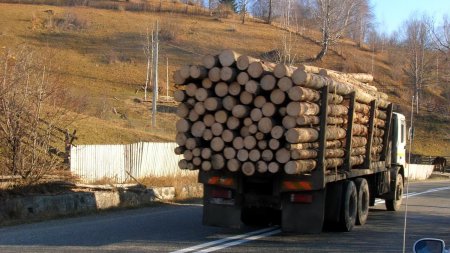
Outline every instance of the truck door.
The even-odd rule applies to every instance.
[[[393,137],[392,143],[393,145],[392,149],[393,153],[392,152],[393,159],[392,160],[394,164],[400,165],[404,167],[406,167],[406,123],[405,116],[403,115],[398,113],[394,113],[393,121],[393,133],[392,137]]]

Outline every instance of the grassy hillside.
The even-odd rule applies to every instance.
[[[159,106],[158,125],[155,129],[151,127],[151,104],[143,101],[143,92],[140,88],[145,82],[145,60],[143,48],[145,30],[159,20],[163,40],[160,45],[160,81],[165,84],[165,61],[169,60],[169,82],[173,71],[184,64],[199,63],[202,55],[219,52],[226,47],[231,49],[260,58],[265,53],[281,47],[281,39],[283,31],[273,26],[255,22],[248,22],[243,25],[237,20],[229,19],[218,20],[210,17],[165,13],[143,13],[97,9],[82,7],[62,7],[12,4],[0,4],[0,48],[4,47],[13,48],[18,45],[25,44],[47,53],[57,68],[52,69],[77,101],[77,110],[80,114],[72,127],[77,129],[79,137],[77,144],[106,143],[127,143],[140,140],[155,141],[174,140],[175,117],[173,105]],[[418,122],[417,140],[413,152],[431,155],[450,155],[449,119],[431,112],[421,116]],[[370,72],[372,68],[372,53],[358,48],[350,41],[345,41],[331,51],[324,60],[313,65],[351,72]],[[388,93],[395,102],[401,104],[401,110],[406,113],[409,102],[407,88],[401,84],[404,79],[396,77],[385,54],[379,52],[374,58],[374,75],[379,89]],[[303,62],[312,57],[320,50],[319,45],[313,41],[319,35],[309,30],[306,35],[293,37],[292,50],[298,62]],[[438,86],[436,94],[429,93],[429,97],[440,100],[446,106],[449,102],[440,95],[447,88]],[[52,9],[56,15],[51,16],[44,11]],[[169,94],[173,91],[174,86],[170,85]],[[160,93],[166,94],[165,87]]]

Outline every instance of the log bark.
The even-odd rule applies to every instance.
[[[217,170],[219,170],[225,167],[225,161],[224,157],[220,154],[214,154],[211,159],[212,169]]]
[[[231,96],[227,96],[222,99],[223,108],[229,111],[232,111],[233,107],[237,105],[238,104],[238,100],[235,97]]]
[[[195,121],[199,120],[200,116],[195,110],[190,110],[188,117],[188,118],[191,122],[195,122]]]
[[[276,161],[282,164],[284,164],[291,160],[291,152],[287,149],[283,148],[276,150],[275,157]]]
[[[276,162],[270,162],[268,165],[268,171],[273,174],[277,173],[279,171],[280,167],[280,165]]]
[[[209,97],[204,101],[204,105],[206,109],[206,110],[211,111],[216,111],[221,109],[222,107],[222,102],[220,98],[216,97]]]
[[[176,123],[176,128],[177,132],[188,132],[190,129],[192,124],[193,123],[186,119],[179,119]]]
[[[266,91],[270,91],[274,89],[277,83],[277,81],[275,77],[271,74],[267,74],[262,77],[260,82],[261,86],[262,89]]]
[[[275,115],[276,111],[276,108],[274,104],[269,102],[265,103],[261,110],[263,115],[263,116],[267,117],[271,117]]]
[[[212,140],[212,139],[214,136],[212,132],[212,130],[207,128],[203,133],[202,138],[203,140],[208,141]]]
[[[315,103],[301,102],[290,102],[287,106],[287,114],[290,116],[296,117],[302,115],[318,115],[320,111],[320,107],[316,104]]]
[[[239,104],[235,106],[234,106],[232,110],[232,115],[237,118],[244,118],[248,116],[249,116],[250,111],[250,107],[243,105]]]
[[[186,95],[184,90],[175,90],[173,96],[175,101],[180,102],[184,102],[186,99]]]
[[[218,110],[220,111],[216,111],[214,115],[215,121],[219,123],[224,124],[227,122],[228,117],[228,113],[224,110]]]
[[[203,121],[205,124],[205,126],[210,127],[215,123],[215,119],[214,115],[210,114],[205,114],[203,117]]]
[[[216,152],[222,151],[224,149],[225,145],[225,144],[222,138],[220,137],[215,137],[211,140],[210,145],[212,150]]]
[[[223,132],[224,129],[222,124],[221,124],[217,122],[215,123],[211,126],[211,130],[214,136],[221,136]]]
[[[202,81],[202,87],[206,89],[210,89],[213,85],[213,82],[208,78],[204,78]]]
[[[279,105],[283,104],[285,102],[286,98],[286,93],[280,89],[273,89],[270,95],[270,99],[274,104]]]
[[[249,105],[253,102],[254,98],[253,94],[250,93],[246,91],[242,91],[244,92],[241,92],[239,99],[242,104],[245,105]]]
[[[205,68],[210,69],[214,68],[214,67],[218,66],[219,62],[219,60],[218,56],[212,55],[207,55],[202,58],[202,63]]]
[[[255,97],[255,98],[253,103],[256,108],[262,108],[267,101],[265,97],[263,96],[259,96]]]
[[[207,89],[203,88],[198,88],[195,93],[195,98],[197,101],[201,101],[202,102],[206,100],[206,99],[212,95],[211,91]]]
[[[295,118],[296,120],[296,124],[299,126],[305,126],[318,125],[320,121],[320,118],[317,116],[304,115],[300,115]],[[290,117],[289,115],[288,117]]]
[[[233,116],[229,117],[226,124],[227,128],[231,130],[235,130],[240,126],[240,122],[239,119]]]
[[[293,101],[303,101],[316,102],[320,100],[320,93],[312,89],[305,88],[298,86],[292,86],[288,91],[288,97]]]
[[[190,77],[194,79],[202,79],[208,76],[208,71],[204,66],[196,65],[192,65],[189,70],[190,72]]]
[[[268,145],[270,149],[275,151],[279,149],[281,145],[280,140],[272,138],[272,139],[269,140]]]
[[[236,64],[238,69],[242,71],[248,70],[247,69],[251,63],[259,61],[260,60],[249,56],[244,55],[240,55],[237,60],[237,64]]]
[[[274,72],[275,77],[280,78],[287,77],[291,77],[296,68],[291,66],[286,66],[288,65],[282,64],[281,63],[276,65],[273,72]]]
[[[194,106],[193,110],[199,115],[204,115],[206,112],[206,110],[204,106],[203,102],[197,102]]]
[[[244,162],[242,165],[242,170],[243,174],[247,176],[251,176],[255,173],[256,169],[254,164],[251,162]]]
[[[292,128],[288,130],[287,129],[286,136],[285,134],[286,140],[290,143],[296,143],[313,142],[317,141],[319,136],[319,132],[315,129],[311,128]]]
[[[256,170],[260,173],[266,173],[268,170],[268,166],[266,162],[262,161],[257,161],[256,164]]]
[[[263,117],[258,123],[258,130],[261,132],[265,134],[270,133],[270,132],[272,129],[274,124],[272,118],[267,117]]]
[[[204,171],[210,171],[212,169],[212,165],[210,161],[203,161],[201,165],[201,169]]]
[[[208,72],[208,78],[213,82],[219,82],[220,80],[220,75],[221,69],[218,67],[215,67],[211,68]]]
[[[237,76],[237,72],[236,69],[229,67],[223,67],[221,70],[220,77],[221,75],[221,80],[227,82],[231,82],[235,81]]]
[[[291,79],[292,78],[286,77],[282,77],[284,78],[279,79],[277,83],[278,88],[283,91],[287,92],[292,86],[293,88],[293,83]]]
[[[251,136],[246,136],[244,139],[244,146],[247,150],[251,150],[255,148],[257,143],[256,138],[254,136],[250,135]]]
[[[222,134],[221,137],[225,143],[231,143],[236,136],[237,134],[234,132],[228,129],[225,129]]]
[[[242,162],[243,162],[247,161],[249,157],[249,153],[248,150],[244,149],[240,149],[239,151],[238,149],[237,155],[237,159]]]
[[[265,162],[269,162],[272,161],[274,156],[273,151],[269,149],[266,149],[262,151],[261,156],[262,160],[267,161]]]
[[[271,133],[272,138],[277,139],[281,139],[283,136],[286,130],[282,127],[278,125],[277,125],[273,127],[270,133]]]
[[[294,161],[289,161],[289,162],[285,164],[284,169],[285,173],[290,175],[301,174],[303,173],[312,171],[316,166],[317,164],[315,160],[296,160]]]
[[[252,149],[249,153],[249,160],[253,162],[255,162],[259,161],[261,157],[261,153],[260,151],[256,149]]]
[[[228,93],[233,96],[238,96],[240,94],[241,90],[241,85],[239,84],[240,83],[234,82],[230,84],[228,88]]]
[[[343,159],[339,158],[329,158],[331,159],[326,159],[325,164],[327,169],[328,168],[335,168],[341,166],[343,163]]]
[[[249,75],[245,72],[240,72],[237,77],[237,82],[241,85],[245,85],[250,79]]]
[[[284,118],[283,116],[282,122],[282,126],[287,129],[295,128],[297,125],[297,121],[296,123],[297,118],[292,116],[285,116]]]
[[[189,83],[189,84],[185,86],[185,91],[186,95],[190,97],[194,97],[198,87],[197,86],[195,83]]]
[[[241,162],[236,159],[231,159],[227,161],[227,167],[229,171],[234,172],[238,171],[241,167]]]
[[[263,116],[261,109],[257,108],[255,108],[251,110],[250,115],[251,120],[255,122],[258,122]]]
[[[328,116],[332,116],[336,117],[345,115],[345,117],[348,113],[348,108],[346,106],[340,105],[328,105]]]
[[[251,78],[257,79],[261,77],[264,73],[272,71],[273,67],[271,67],[265,64],[264,62],[260,61],[258,62],[254,62],[250,64],[247,70],[247,72]]]
[[[228,95],[228,84],[224,82],[219,82],[214,86],[214,90],[215,94],[219,97],[226,97],[224,96]]]
[[[228,50],[223,50],[219,55],[219,60],[220,64],[224,67],[228,67],[234,65],[236,62],[240,55],[232,50],[226,49]]]
[[[341,139],[345,138],[346,134],[346,130],[343,128],[331,126],[330,125],[327,129],[326,134],[326,140],[332,140]]]
[[[187,105],[189,104],[184,103],[180,103],[177,108],[177,110],[176,115],[181,118],[187,118],[189,114],[191,106]]]
[[[244,141],[242,137],[239,136],[235,138],[234,139],[232,143],[233,148],[237,149],[235,150],[240,150],[244,148]]]
[[[245,85],[245,91],[246,91],[251,94],[259,94],[261,88],[260,83],[259,83],[254,80],[249,80]]]
[[[226,147],[223,152],[224,158],[228,160],[232,159],[236,157],[236,150],[234,148],[230,147]]]
[[[197,121],[193,123],[191,129],[191,134],[195,137],[202,137],[204,132],[206,128],[205,124],[201,121]]]
[[[201,154],[200,156],[205,160],[209,160],[212,156],[212,150],[209,148],[205,148],[207,147],[201,149]]]
[[[294,160],[300,160],[317,158],[318,154],[317,150],[311,149],[294,149],[290,151],[291,153],[291,159]]]

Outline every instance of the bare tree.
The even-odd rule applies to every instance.
[[[431,46],[430,29],[430,21],[427,17],[417,18],[414,16],[404,23],[405,37],[404,44],[406,56],[406,64],[404,71],[408,78],[412,86],[417,108],[418,108],[420,99],[419,96],[423,85],[428,83],[432,80],[432,76],[435,59]]]
[[[241,23],[244,24],[245,22],[245,18],[248,13],[249,5],[250,1],[248,0],[237,0],[236,3],[239,9],[239,12],[241,16]]]
[[[35,183],[45,175],[61,166],[63,159],[55,154],[56,136],[67,115],[67,111],[62,108],[64,93],[59,84],[51,75],[51,65],[36,54],[25,48],[15,52],[7,50],[0,58],[0,64],[2,68],[0,75],[1,84],[0,103],[0,169],[9,174],[19,176],[27,184]]]
[[[315,60],[321,60],[326,54],[330,46],[335,43],[342,37],[349,26],[352,22],[351,18],[357,10],[358,0],[345,0],[341,1],[325,0],[316,0],[314,8],[315,12],[314,13],[315,18],[320,26],[320,29],[322,33],[322,37],[321,41],[322,47],[320,52],[316,56]]]
[[[151,83],[152,73],[153,67],[152,69],[153,55],[154,54],[153,47],[154,42],[153,40],[153,36],[154,28],[150,33],[149,27],[146,27],[146,32],[144,36],[144,41],[143,46],[144,54],[146,58],[147,63],[146,68],[146,78],[144,88],[144,101],[148,100],[147,99],[147,92],[149,88],[149,84],[151,87]]]

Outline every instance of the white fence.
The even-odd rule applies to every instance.
[[[154,143],[140,142],[138,143],[123,145],[78,145],[71,148],[70,168],[72,173],[79,176],[83,181],[95,181],[105,178],[109,178],[121,183],[131,179],[131,176],[135,178],[142,178],[148,176],[160,177],[162,176],[190,174],[195,173],[190,171],[183,171],[178,168],[178,162],[182,157],[173,153],[177,143]]]
[[[411,164],[407,164],[406,168],[405,175],[409,180],[424,180],[428,178],[429,178],[433,171],[434,167],[433,165],[412,164]]]

